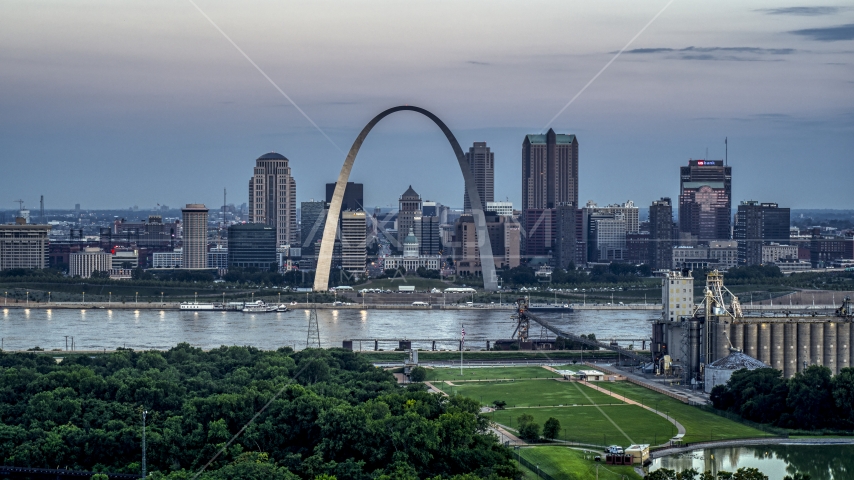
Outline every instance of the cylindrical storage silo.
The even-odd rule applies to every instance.
[[[758,349],[758,359],[766,364],[771,365],[771,326],[767,323],[762,323],[758,325],[759,336]]]
[[[784,326],[784,341],[783,345],[784,355],[784,365],[783,372],[785,378],[791,378],[797,371],[797,359],[799,350],[798,348],[797,325],[793,323],[786,323]]]
[[[769,325],[771,330],[770,339],[770,343],[768,348],[770,349],[770,365],[774,368],[783,371],[784,369],[784,348],[785,344],[784,339],[784,329],[785,325],[782,323],[773,323]]]
[[[837,358],[837,372],[850,366],[849,360],[850,350],[850,333],[851,327],[850,323],[841,322],[836,324],[837,334],[836,346]]]
[[[695,320],[691,320],[688,325],[689,341],[689,356],[691,365],[690,366],[692,377],[699,373],[700,343],[700,328],[699,321]]]
[[[755,323],[750,323],[745,325],[744,342],[746,347],[744,353],[754,358],[758,358],[758,325]]]
[[[836,328],[837,324],[833,322],[828,322],[823,325],[824,330],[823,361],[823,365],[829,368],[834,375],[839,372],[836,364],[836,349],[837,332]]]
[[[731,340],[734,348],[738,349],[739,351],[744,352],[744,324],[738,323],[733,323],[730,328]]]
[[[811,331],[809,323],[798,323],[797,328],[797,359],[796,372],[802,372],[811,362],[810,351],[811,353]]]
[[[707,364],[712,362],[725,357],[729,354],[729,330],[730,324],[721,322],[719,322],[714,324],[715,328],[715,347],[714,352],[715,358],[707,360]]]
[[[811,349],[810,352],[810,365],[823,365],[823,354],[824,324],[816,322],[810,324]]]

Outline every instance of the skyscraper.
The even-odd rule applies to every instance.
[[[347,182],[342,203],[341,211],[353,211],[364,210],[363,201],[363,184],[361,183]],[[331,204],[336,183],[326,183],[326,202]]]
[[[182,268],[189,269],[200,269],[207,268],[207,230],[208,210],[204,204],[188,204],[182,209],[183,221],[183,253]]]
[[[367,230],[366,215],[364,211],[345,211],[341,213],[341,265],[344,270],[351,273],[361,273],[365,272],[366,266],[366,232]]]
[[[577,139],[575,135],[556,134],[552,128],[544,135],[527,135],[523,141],[522,150],[522,221],[526,229],[524,249],[527,257],[544,255],[550,251],[555,243],[557,235],[555,208],[560,205],[570,205],[578,208],[578,173],[579,163]]]
[[[556,261],[555,263],[558,268],[565,269],[572,263],[578,265],[583,264],[586,257],[586,252],[583,252],[583,246],[581,222],[581,210],[572,205],[558,205],[556,209],[556,236],[554,252]]]
[[[487,146],[485,142],[475,142],[465,155],[467,160],[475,182],[482,206],[494,201],[494,155]],[[471,207],[470,200],[466,192],[464,195],[464,213],[471,213]]]
[[[762,246],[772,242],[785,244],[789,242],[790,208],[779,208],[776,203],[761,203],[754,201],[744,201],[738,207],[734,232],[734,238],[738,243],[738,264],[743,265],[758,265],[762,263]]]
[[[275,152],[271,152],[263,155],[256,160],[253,177],[249,180],[249,222],[265,224],[276,228],[276,238],[278,245],[295,244],[299,241],[296,210],[296,184],[289,167],[287,158]]]
[[[408,188],[399,199],[399,207],[397,219],[397,233],[398,241],[402,247],[403,242],[410,230],[415,230],[414,218],[422,215],[422,201],[420,195],[415,192],[411,185]]]
[[[522,210],[553,208],[560,204],[570,203],[574,206],[578,207],[578,142],[575,135],[557,134],[551,129],[544,135],[527,135],[522,145]]]
[[[689,165],[680,167],[679,230],[683,233],[689,234],[701,242],[707,243],[711,240],[729,240],[731,232],[731,184],[732,172],[730,166],[725,166],[723,160],[690,160]]]
[[[322,239],[327,213],[327,203],[323,201],[310,201],[301,203],[301,220],[300,218],[302,256],[305,258],[313,256],[318,253],[315,247],[317,242]]]
[[[652,203],[649,210],[649,226],[650,232],[649,245],[650,251],[649,255],[651,267],[654,270],[670,269],[672,266],[673,232],[674,228],[673,223],[672,204],[670,198],[664,197],[659,200]]]

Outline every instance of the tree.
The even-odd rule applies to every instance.
[[[427,376],[427,372],[425,368],[418,366],[411,368],[409,379],[413,382],[421,382],[425,381]]]
[[[843,427],[849,429],[854,428],[854,368],[848,367],[840,370],[838,374],[834,376],[831,382],[832,395],[837,411],[837,418],[843,423]]]
[[[791,413],[791,426],[796,428],[815,429],[822,428],[830,424],[832,415],[835,410],[834,400],[831,391],[831,372],[829,368],[813,364],[803,371],[798,373],[789,380],[789,394],[786,400],[787,407]]]
[[[527,422],[520,427],[518,431],[521,437],[526,440],[530,442],[536,442],[540,437],[540,425],[534,422]]]
[[[506,401],[500,400],[494,400],[493,403],[495,410],[504,410],[506,406]]]
[[[543,429],[543,437],[550,439],[554,439],[558,437],[561,429],[561,426],[559,420],[553,417],[549,417],[544,424]]]

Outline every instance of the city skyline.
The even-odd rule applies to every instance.
[[[31,207],[45,193],[49,206],[81,204],[91,207],[158,203],[178,206],[190,200],[217,206],[221,188],[240,193],[248,162],[271,150],[286,156],[302,186],[297,201],[323,197],[324,184],[334,177],[347,149],[363,123],[385,107],[413,103],[437,112],[466,146],[483,140],[495,154],[495,198],[522,204],[517,171],[521,142],[526,134],[537,133],[582,89],[583,93],[549,126],[579,136],[581,146],[579,201],[616,202],[630,198],[643,206],[663,196],[678,198],[678,185],[658,178],[693,158],[723,159],[725,137],[729,138],[729,163],[738,171],[732,200],[769,199],[796,208],[841,208],[847,204],[834,190],[823,188],[827,173],[842,167],[854,144],[854,100],[849,96],[854,10],[846,7],[800,7],[769,2],[727,3],[723,5],[666,4],[565,5],[542,2],[551,18],[536,20],[520,13],[521,6],[506,4],[419,7],[368,2],[360,8],[301,5],[288,9],[262,1],[236,12],[226,5],[199,3],[199,7],[331,139],[331,143],[264,78],[191,4],[156,11],[162,27],[154,37],[148,26],[156,10],[131,5],[116,10],[94,2],[85,9],[59,5],[39,11],[25,5],[7,5],[0,23],[8,39],[0,57],[10,73],[0,80],[4,92],[0,187],[11,199],[26,198]],[[432,125],[413,115],[403,115],[377,129],[361,154],[367,158],[350,179],[366,184],[367,205],[394,205],[397,193],[412,183],[424,197],[454,205],[462,192],[462,179],[447,175],[454,157]],[[572,17],[577,29],[527,28],[529,22],[544,21],[555,28]],[[473,14],[486,19],[473,32],[455,28]],[[259,25],[281,22],[278,36],[261,36]],[[54,175],[38,175],[28,158],[42,159]],[[121,185],[121,196],[98,190],[105,183]],[[584,90],[584,86],[625,46],[625,51]],[[129,181],[124,166],[145,165]],[[401,30],[398,18],[419,18]],[[431,168],[413,169],[402,157]],[[312,28],[322,21],[340,31]],[[346,34],[346,48],[331,48]],[[191,176],[198,181],[187,187],[180,180]],[[633,43],[626,43],[656,17]]]

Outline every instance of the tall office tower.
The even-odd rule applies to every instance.
[[[367,218],[364,211],[345,211],[341,213],[341,263],[342,269],[350,273],[364,273],[366,268],[366,246]]]
[[[572,205],[567,204],[565,205],[559,205],[556,209],[556,231],[555,251],[556,267],[566,269],[572,263],[578,266],[586,262],[584,260],[583,243],[581,233],[581,210]]]
[[[341,208],[341,212],[349,210],[353,211],[364,210],[363,201],[363,184],[351,182],[347,182]],[[331,204],[336,183],[326,183],[326,202]]]
[[[480,199],[482,208],[488,202],[494,202],[494,155],[484,142],[475,142],[465,155],[475,182]],[[464,194],[464,213],[471,213],[471,206],[467,191]]]
[[[522,145],[522,210],[553,208],[560,204],[570,203],[578,207],[578,142],[575,135],[557,134],[551,129],[544,135],[527,135]]]
[[[762,263],[762,246],[772,243],[785,244],[789,242],[790,208],[779,208],[776,203],[761,203],[754,201],[744,201],[738,207],[734,232],[734,238],[738,243],[738,264],[743,265],[758,265]]]
[[[182,209],[183,221],[183,254],[182,267],[186,269],[200,269],[207,268],[207,232],[208,210],[204,204],[188,204]]]
[[[310,201],[308,202],[301,202],[300,225],[302,242],[301,240],[302,254],[303,258],[314,256],[320,251],[316,249],[316,245],[322,238],[325,227],[326,216],[328,212],[327,203],[323,201]]]
[[[547,225],[532,239],[531,228],[543,225],[538,220],[542,219],[545,209],[554,209],[559,205],[569,204],[578,207],[578,142],[575,135],[556,134],[552,128],[545,135],[526,135],[522,147],[522,220],[527,232],[524,249],[528,257],[545,254],[555,243],[557,230],[554,222]],[[556,212],[552,211],[547,215],[554,219]],[[547,233],[549,238],[540,238]]]
[[[289,167],[287,158],[274,152],[263,155],[256,160],[253,177],[249,180],[249,223],[260,223],[275,227],[278,245],[297,244],[299,240],[298,229],[298,221],[296,213],[296,184]]]
[[[626,224],[624,216],[620,213],[603,213],[592,211],[594,212],[584,212],[585,224],[587,228],[586,241],[587,239],[588,262],[620,262],[624,260],[626,245]]]
[[[614,214],[618,214],[622,215],[626,223],[626,233],[637,233],[639,230],[639,209],[635,206],[633,201],[630,200],[623,204],[613,204],[602,207],[599,207],[592,203],[598,213]]]
[[[664,197],[659,200],[652,203],[649,209],[649,226],[650,234],[649,242],[650,254],[649,252],[650,265],[653,270],[669,270],[672,265],[673,235],[673,219],[671,198]]]
[[[408,188],[399,199],[399,207],[397,219],[397,240],[402,247],[403,242],[410,230],[415,230],[415,225],[414,220],[416,216],[422,216],[422,201],[420,195],[415,192],[411,185]]]
[[[724,165],[724,160],[690,160],[689,165],[680,167],[679,229],[682,234],[689,234],[704,244],[711,240],[729,240],[731,232],[731,191],[732,167]]]
[[[274,227],[262,224],[235,224],[228,227],[228,240],[227,261],[228,267],[258,268],[264,271],[272,270],[272,265],[278,264],[277,245],[277,234]]]
[[[418,231],[417,238],[419,238],[420,255],[439,255],[440,248],[440,239],[439,218],[434,215],[422,215],[417,223]]]
[[[556,209],[551,208],[547,209],[528,209],[524,211],[523,219],[523,223],[526,233],[524,247],[526,256],[529,261],[533,258],[546,256],[552,253],[557,235]]]
[[[520,225],[510,217],[487,213],[485,219],[493,253],[493,260],[496,269],[514,268],[520,265],[520,246],[521,234]],[[482,269],[473,215],[463,214],[455,223],[454,227],[455,231],[454,236],[457,246],[454,251],[457,275],[474,275],[482,273]]]

